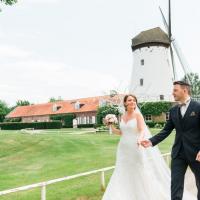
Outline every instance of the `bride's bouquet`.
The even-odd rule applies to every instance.
[[[109,126],[109,133],[112,134],[111,124],[112,125],[113,124],[117,124],[118,123],[118,119],[117,119],[116,115],[112,114],[108,114],[104,117],[106,118],[103,118],[103,123],[108,126]]]

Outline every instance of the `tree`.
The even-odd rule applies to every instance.
[[[195,96],[200,95],[200,82],[199,75],[196,73],[189,73],[187,76],[189,77],[191,85],[191,91],[193,96]],[[188,82],[186,76],[186,74],[182,80],[183,81]]]
[[[16,103],[16,107],[19,106],[23,106],[30,105],[30,102],[26,100],[18,100]]]
[[[52,97],[49,99],[49,102],[52,102],[63,101],[60,95],[58,98]]]
[[[11,5],[17,3],[18,0],[0,0],[0,2],[6,4],[7,5]]]
[[[115,90],[110,90],[110,97],[114,97],[114,96],[118,95],[118,92]]]
[[[0,100],[0,122],[4,122],[2,121],[4,120],[6,115],[10,112],[10,110],[5,102]]]

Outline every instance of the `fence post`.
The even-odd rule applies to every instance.
[[[46,187],[45,182],[42,186],[41,191],[41,200],[46,200]]]
[[[105,189],[105,172],[103,170],[101,173],[101,190],[104,191]]]

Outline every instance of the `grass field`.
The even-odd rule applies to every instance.
[[[117,144],[119,140],[119,136],[102,133],[101,134],[87,133],[87,130],[83,130],[63,129],[64,130],[44,131],[38,134],[23,134],[18,131],[0,131],[0,191],[30,184],[53,179],[92,170],[114,165],[115,161],[115,155]],[[101,199],[102,193],[100,189],[100,176],[99,174],[73,180],[67,181],[53,185],[47,187],[47,200],[67,200],[84,199],[97,200]],[[0,197],[1,200],[36,200],[40,199],[40,189],[34,189],[36,190],[17,193]],[[172,142],[174,136],[173,134],[167,138],[159,147],[163,153],[169,152],[171,148]],[[108,172],[106,175],[107,180],[108,180],[112,172]],[[152,133],[156,133],[160,130],[152,129]]]

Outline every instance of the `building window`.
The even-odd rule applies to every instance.
[[[78,100],[74,105],[75,110],[76,110],[80,109],[80,102]]]
[[[78,117],[78,124],[81,124],[81,117]]]
[[[144,63],[144,59],[141,59],[141,64],[143,67]]]
[[[92,123],[95,124],[96,122],[96,117],[94,116],[92,116]]]
[[[84,118],[83,124],[84,124],[88,123],[86,121],[87,119],[85,115]]]
[[[142,79],[140,79],[140,86],[143,86],[144,82],[144,80]]]
[[[92,116],[90,116],[89,119],[89,124],[92,124]]]
[[[81,120],[81,124],[84,124],[84,117],[82,115]]]
[[[164,100],[164,95],[160,95],[160,100]]]
[[[61,107],[61,106],[54,104],[52,109],[54,113],[55,112],[57,111],[62,108]]]
[[[87,116],[87,124],[89,124],[89,116]]]
[[[145,115],[145,121],[152,121],[152,115]]]
[[[166,115],[166,120],[169,120],[169,112],[167,112]]]

